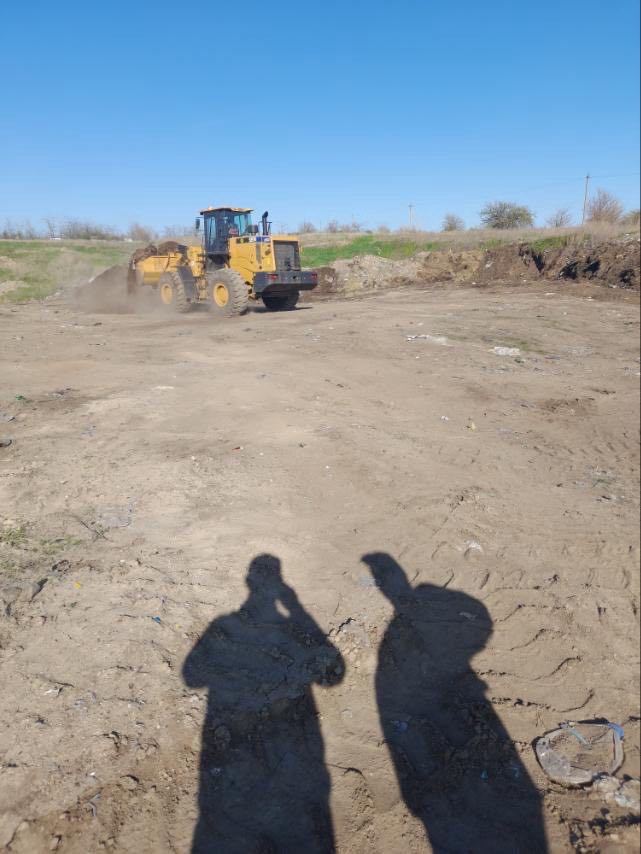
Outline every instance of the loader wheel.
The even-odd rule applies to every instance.
[[[299,297],[299,292],[297,291],[284,295],[272,295],[266,294],[262,296],[263,303],[268,310],[273,311],[285,311],[292,310],[296,307]]]
[[[226,315],[243,315],[248,309],[249,290],[247,285],[240,274],[229,268],[224,268],[219,270],[212,271],[207,274],[207,290],[211,307],[216,313]]]
[[[161,305],[166,309],[181,313],[188,312],[191,308],[191,304],[188,300],[186,295],[184,286],[180,276],[176,271],[171,273],[164,273],[160,278],[157,288],[157,290]]]

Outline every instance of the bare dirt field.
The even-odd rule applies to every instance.
[[[604,718],[624,726],[626,759],[617,776],[639,778],[639,296],[601,287],[549,282],[530,286],[399,288],[352,300],[326,299],[280,315],[256,310],[244,317],[218,322],[204,312],[175,317],[80,312],[59,300],[0,309],[0,510],[0,847],[13,852],[217,852],[221,854],[575,851],[638,851],[639,821],[632,808],[593,790],[565,789],[549,781],[536,761],[531,741],[562,721]]]

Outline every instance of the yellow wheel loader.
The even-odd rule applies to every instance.
[[[313,289],[317,284],[316,272],[301,271],[299,242],[294,236],[272,235],[267,211],[263,214],[260,228],[252,223],[251,208],[211,207],[202,211],[195,228],[203,231],[201,246],[187,246],[171,241],[137,250],[132,257],[128,267],[127,288],[130,295],[147,288],[153,289],[158,305],[177,312],[188,312],[195,304],[206,303],[215,312],[226,315],[240,315],[246,311],[250,300],[261,300],[269,311],[292,310],[298,302],[300,291]]]

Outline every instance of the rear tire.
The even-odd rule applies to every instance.
[[[183,283],[180,274],[176,271],[169,273],[165,273],[161,276],[157,287],[157,291],[160,303],[162,307],[168,310],[172,310],[178,313],[184,313],[190,311],[191,305],[187,297]]]
[[[248,309],[249,291],[248,287],[240,274],[229,268],[223,268],[218,270],[214,270],[207,273],[207,290],[210,307],[215,313],[227,316],[240,315],[244,314]]]
[[[291,293],[283,295],[274,295],[266,294],[262,296],[262,300],[266,308],[270,311],[292,311],[296,306],[300,295],[298,290]]]

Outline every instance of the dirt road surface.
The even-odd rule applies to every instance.
[[[638,627],[639,302],[586,286],[570,291],[548,284],[538,288],[396,290],[357,300],[316,302],[284,315],[256,312],[220,323],[205,313],[174,317],[82,313],[60,302],[0,308],[2,360],[0,420],[0,461],[0,847],[13,852],[190,852],[229,852],[332,851],[349,852],[504,851],[633,851],[638,845],[638,821],[627,807],[592,792],[564,789],[544,777],[530,742],[562,721],[604,717],[625,727],[626,760],[619,776],[639,777]]]

